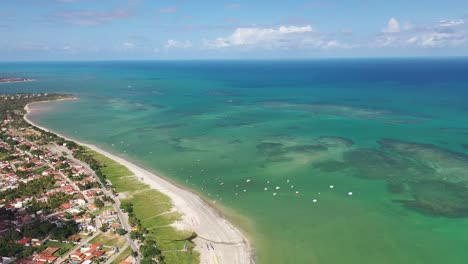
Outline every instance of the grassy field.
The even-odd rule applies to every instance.
[[[110,264],[118,264],[127,258],[132,252],[132,250],[130,246],[129,246],[119,254],[119,256]]]
[[[103,165],[105,166],[102,171],[115,188],[118,193],[125,193],[125,199],[121,202],[129,202],[133,203],[134,213],[142,222],[143,226],[149,230],[148,237],[155,240],[161,250],[180,250],[184,248],[185,241],[175,241],[178,240],[183,240],[191,236],[191,231],[180,231],[169,225],[180,219],[180,214],[172,210],[172,204],[170,198],[158,191],[152,189],[147,185],[141,182],[124,166],[94,151],[89,150],[90,154]],[[163,254],[167,264],[192,264],[199,263],[199,253],[190,251],[167,252]],[[189,243],[187,248],[192,249],[195,244]]]
[[[99,209],[98,211],[92,213],[95,215],[98,215],[102,213],[107,210],[111,212],[114,212],[114,207],[111,205],[107,205],[109,206],[105,206]]]
[[[91,240],[90,243],[99,244],[105,246],[110,246],[115,247],[113,246],[120,248],[124,246],[126,242],[126,238],[125,236],[121,236],[117,234],[111,233],[113,232],[107,231],[109,232],[101,233]]]

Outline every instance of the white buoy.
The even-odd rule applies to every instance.
[[[267,181],[267,184],[271,183],[269,182],[271,181]]]
[[[277,190],[281,188],[278,186],[274,188]]]
[[[247,192],[246,188],[245,190],[244,188],[243,192]]]
[[[315,203],[319,200],[316,199],[313,199],[312,202]]]
[[[265,191],[269,190],[267,189],[269,188],[264,188]]]
[[[276,196],[277,194],[278,193],[273,193],[273,196]]]
[[[332,189],[334,188],[334,185],[330,185],[329,188]]]
[[[348,192],[348,196],[352,196],[353,194],[353,192]]]
[[[219,184],[221,185],[221,186],[225,184],[223,182]]]
[[[297,194],[300,194],[300,192],[298,191],[294,192]]]
[[[291,185],[291,188],[294,188],[294,185]]]
[[[286,182],[289,183],[290,181],[288,178]]]
[[[252,180],[249,179],[247,179],[246,182],[248,183]]]

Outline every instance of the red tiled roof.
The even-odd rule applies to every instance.
[[[32,239],[30,238],[25,237],[25,238],[22,239],[17,242],[17,244],[23,245],[28,244],[30,243]]]

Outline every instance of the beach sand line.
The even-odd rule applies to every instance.
[[[30,120],[28,116],[33,110],[29,107],[33,104],[48,103],[53,101],[42,101],[30,103],[25,106],[26,113],[23,120],[45,131],[53,133],[61,137],[89,148],[121,164],[129,169],[134,174],[137,179],[143,178],[144,182],[154,189],[168,196],[172,201],[176,211],[183,215],[181,220],[177,221],[174,225],[177,228],[183,230],[191,230],[197,233],[201,237],[194,240],[196,244],[195,250],[200,251],[200,264],[209,264],[214,263],[212,259],[217,259],[217,262],[228,264],[254,264],[255,260],[252,246],[245,235],[225,218],[217,209],[207,203],[199,196],[193,192],[178,185],[173,183],[166,179],[140,167],[131,162],[91,144],[87,144],[61,134],[39,125]],[[217,242],[212,242],[211,249],[206,243],[206,241],[219,241]],[[56,100],[75,100],[78,98],[69,98]]]

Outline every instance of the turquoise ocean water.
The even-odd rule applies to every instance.
[[[137,62],[0,63],[0,75],[33,77],[40,81],[30,83],[0,84],[0,92],[64,92],[76,94],[81,100],[55,103],[43,107],[31,118],[40,124],[86,142],[92,143],[124,157],[196,191],[223,209],[228,216],[251,236],[259,263],[309,263],[313,264],[360,263],[462,264],[468,262],[468,74],[468,59],[377,59],[373,60]]]

